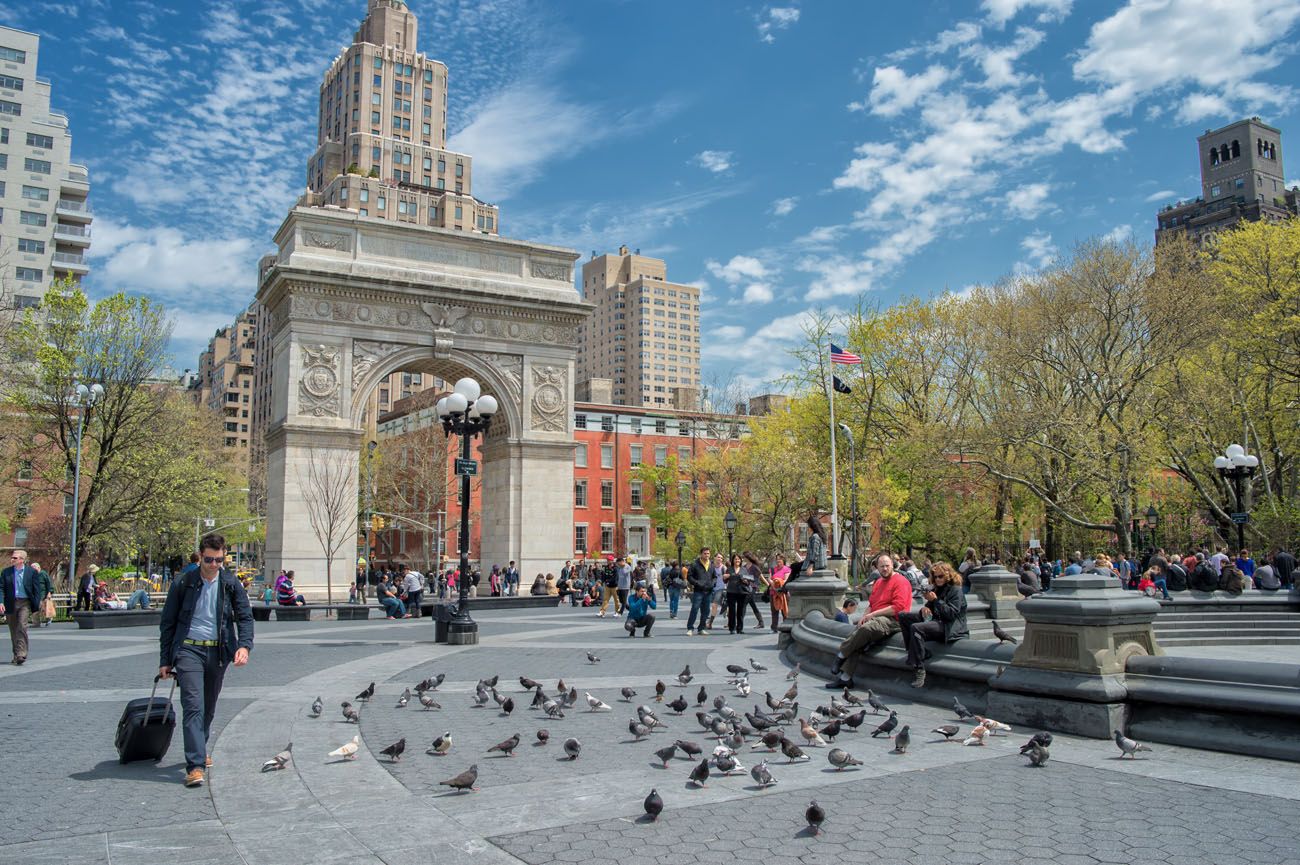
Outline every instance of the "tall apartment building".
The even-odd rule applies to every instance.
[[[220,416],[223,424],[223,445],[231,454],[232,459],[247,473],[250,462],[254,408],[255,346],[257,337],[258,313],[255,304],[238,315],[233,323],[217,330],[199,360],[198,378],[193,392],[199,405]]]
[[[472,157],[447,149],[447,66],[417,51],[418,21],[402,0],[368,0],[368,12],[350,45],[330,65],[320,89],[318,147],[307,163],[307,192],[300,205],[331,205],[369,216],[440,228],[499,233],[499,209],[472,196]]]
[[[1157,215],[1156,243],[1174,233],[1188,232],[1198,242],[1243,220],[1282,219],[1298,215],[1300,188],[1287,189],[1283,170],[1281,132],[1255,116],[1214,130],[1208,130],[1197,139],[1202,187],[1198,198],[1163,208]]]
[[[579,385],[593,379],[611,379],[613,404],[688,410],[697,408],[700,389],[700,312],[698,287],[668,282],[665,261],[641,255],[622,245],[616,255],[593,256],[582,268],[583,298],[596,305],[595,313],[580,326],[576,379]]]
[[[0,26],[0,305],[22,308],[37,305],[55,278],[70,276],[78,281],[90,269],[84,254],[90,243],[91,210],[87,200],[90,187],[87,167],[71,163],[71,137],[67,116],[50,110],[51,88],[50,81],[37,77],[39,36]]]

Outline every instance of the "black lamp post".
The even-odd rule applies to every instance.
[[[678,570],[683,565],[683,550],[686,540],[686,536],[683,529],[679,529],[675,537],[675,541],[678,553],[677,560],[677,564]]]
[[[448,628],[449,643],[457,644],[477,644],[477,625],[468,612],[469,570],[469,543],[470,476],[477,471],[477,464],[471,460],[471,443],[474,436],[485,435],[492,417],[499,408],[496,399],[489,395],[481,395],[480,385],[473,378],[463,378],[456,383],[453,393],[438,400],[436,411],[447,437],[455,433],[461,437],[461,455],[456,464],[457,473],[460,477],[461,515],[458,538],[459,550],[458,609]]]
[[[737,519],[732,511],[729,509],[724,518],[724,523],[728,538],[728,567],[730,567],[733,554],[733,542],[734,534],[737,523]]]
[[[1153,550],[1158,549],[1159,546],[1158,541],[1157,528],[1159,519],[1159,515],[1154,504],[1150,504],[1146,512],[1146,518],[1150,533],[1151,541],[1151,546]]]
[[[1248,454],[1242,446],[1235,444],[1227,446],[1224,455],[1215,458],[1214,465],[1222,477],[1231,481],[1233,485],[1237,510],[1231,517],[1237,528],[1238,550],[1244,549],[1244,524],[1250,518],[1244,506],[1243,480],[1253,476],[1258,469],[1259,461],[1256,456]]]

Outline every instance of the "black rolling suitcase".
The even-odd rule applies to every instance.
[[[176,685],[176,677],[172,675],[172,685],[167,699],[156,698],[157,685],[161,677],[155,676],[150,697],[131,700],[127,705],[119,722],[115,740],[120,763],[125,763],[142,760],[160,761],[168,750],[176,725],[176,717],[172,702]]]

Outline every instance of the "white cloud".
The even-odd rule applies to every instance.
[[[732,151],[712,150],[703,150],[692,159],[696,164],[713,173],[722,173],[728,171],[733,165],[733,155]]]
[[[222,290],[223,294],[241,297],[251,296],[255,288],[255,251],[251,242],[244,238],[225,239],[189,238],[172,227],[143,228],[96,223],[95,242],[90,249],[91,257],[105,261],[95,269],[96,284],[105,283],[115,289],[147,292],[170,302],[192,301],[195,290]]]
[[[1013,87],[1032,81],[1034,77],[1017,72],[1014,64],[1017,60],[1037,47],[1042,41],[1045,35],[1042,31],[1025,27],[1017,28],[1015,41],[1007,45],[993,46],[982,43],[973,43],[962,49],[961,56],[976,60],[985,76],[984,86],[995,89]]]
[[[735,340],[744,336],[745,331],[743,327],[736,325],[725,325],[717,327],[711,328],[710,333],[711,337],[723,340]]]
[[[724,265],[714,260],[706,260],[706,267],[713,276],[723,280],[732,286],[746,280],[761,280],[768,276],[768,270],[760,260],[752,256],[736,255]]]
[[[1220,95],[1200,92],[1190,94],[1183,99],[1178,112],[1178,119],[1184,123],[1193,123],[1208,117],[1219,117],[1227,114],[1232,110],[1227,100]]]
[[[743,294],[743,301],[746,303],[770,303],[774,298],[774,293],[772,288],[768,285],[764,283],[754,283],[746,287]]]
[[[1048,205],[1048,199],[1052,189],[1051,184],[1043,182],[1024,184],[1012,190],[1006,196],[1009,210],[1015,217],[1023,219],[1033,219],[1043,212]]]
[[[981,4],[991,22],[998,26],[1002,26],[1024,9],[1033,8],[1042,9],[1037,20],[1044,22],[1063,19],[1069,13],[1073,0],[984,0]]]
[[[787,29],[798,21],[801,13],[797,7],[768,7],[757,17],[757,30],[761,41],[771,44],[775,41],[774,31]]]
[[[1039,231],[1031,234],[1023,238],[1020,245],[1027,255],[1027,261],[1017,262],[1014,270],[1018,273],[1025,273],[1030,272],[1048,267],[1055,261],[1058,254],[1058,248],[1052,243],[1052,234]]]
[[[893,117],[913,107],[925,96],[937,90],[950,77],[950,71],[941,65],[933,65],[924,72],[912,77],[895,65],[876,68],[873,78],[873,85],[866,103],[856,102],[850,104],[850,110],[869,110],[874,114],[886,117]]]
[[[1110,231],[1103,235],[1101,239],[1106,242],[1118,244],[1124,244],[1131,240],[1133,235],[1133,227],[1128,224],[1122,224],[1116,226]]]
[[[1143,202],[1150,203],[1164,202],[1177,197],[1177,192],[1173,190],[1164,189],[1147,196]]]
[[[786,197],[775,200],[771,208],[771,212],[777,216],[785,216],[791,213],[796,208],[798,201],[798,197]]]

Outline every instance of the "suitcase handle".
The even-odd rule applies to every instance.
[[[155,700],[157,686],[162,677],[159,675],[155,675],[145,719],[146,724],[150,723],[152,710]],[[177,680],[174,674],[168,677],[172,682],[168,698],[165,705],[170,705],[173,699]],[[163,716],[166,717],[166,710],[163,708]]]

